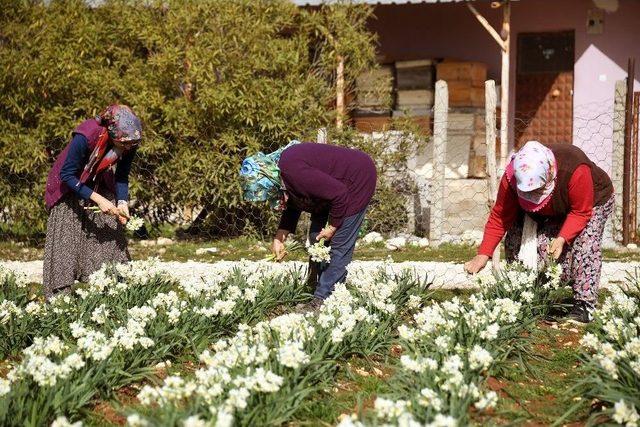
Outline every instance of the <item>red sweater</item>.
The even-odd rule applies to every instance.
[[[568,185],[568,191],[571,208],[565,219],[558,236],[562,237],[569,243],[585,228],[592,215],[594,203],[594,192],[591,171],[588,165],[582,164],[574,171]],[[506,176],[502,176],[496,202],[489,216],[485,229],[483,239],[478,251],[479,254],[491,257],[494,250],[498,245],[505,234],[516,220],[521,209],[518,202],[518,197],[515,191],[510,186]],[[553,218],[554,214],[550,201],[536,213]]]

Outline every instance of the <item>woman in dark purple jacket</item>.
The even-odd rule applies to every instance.
[[[276,259],[280,260],[286,255],[284,241],[289,233],[294,233],[302,210],[311,213],[310,240],[317,241],[324,239],[331,242],[330,263],[319,265],[310,261],[310,276],[319,275],[313,301],[310,308],[318,308],[333,291],[336,283],[343,282],[347,275],[346,267],[352,258],[356,240],[368,206],[375,191],[376,181],[376,168],[372,159],[362,151],[327,144],[305,143],[294,141],[285,147],[268,155],[260,153],[244,160],[241,171],[245,199],[252,201],[269,201],[272,207],[283,209],[279,227],[273,240],[272,249]]]
[[[126,237],[123,226],[129,218],[128,205],[128,176],[137,146],[141,139],[141,123],[129,107],[122,105],[112,105],[95,118],[85,120],[73,132],[71,141],[60,154],[49,172],[45,194],[45,203],[49,211],[45,247],[43,274],[44,293],[47,299],[58,293],[69,289],[75,280],[87,281],[91,273],[98,269],[106,262],[125,262],[129,260]],[[94,212],[87,209],[92,202],[102,212]]]

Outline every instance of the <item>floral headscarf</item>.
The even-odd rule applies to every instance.
[[[110,142],[116,142],[130,145],[130,150],[142,137],[142,127],[139,119],[127,105],[112,105],[107,108],[95,118],[99,125],[107,128],[99,135],[98,140],[80,177],[80,182],[85,183],[89,180],[116,163],[123,153],[122,149],[113,146]],[[107,150],[111,145],[111,149]]]
[[[248,201],[257,202],[268,201],[271,207],[275,209],[282,209],[284,206],[284,191],[280,177],[280,171],[278,164],[282,152],[293,145],[301,143],[300,141],[294,140],[285,146],[269,154],[265,154],[261,152],[246,158],[242,163],[240,171],[240,176],[244,199]]]
[[[537,141],[528,141],[520,150],[513,154],[511,161],[506,169],[507,178],[511,183],[515,176],[516,185],[516,189],[520,204],[525,210],[532,211],[536,211],[542,208],[550,198],[555,188],[555,180],[557,173],[556,159],[552,151]]]

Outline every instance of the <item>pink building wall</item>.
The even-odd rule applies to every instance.
[[[587,12],[596,7],[591,0],[522,0],[512,2],[512,32],[510,78],[511,106],[515,104],[515,73],[518,33],[575,30],[574,99],[574,144],[581,146],[591,157],[607,170],[611,171],[612,118],[615,81],[626,78],[627,58],[636,57],[636,76],[640,76],[640,0],[620,0],[618,10],[614,12],[605,12],[603,33],[595,35],[587,34]],[[379,37],[381,60],[385,62],[408,59],[431,58],[452,58],[471,61],[480,61],[487,64],[489,77],[500,83],[501,54],[497,44],[473,16],[464,3],[445,3],[439,4],[383,5],[375,7],[376,18],[369,24]],[[488,2],[473,2],[477,9],[499,30],[502,13],[500,9],[491,9]],[[512,107],[510,124],[513,129],[514,116]],[[636,90],[640,90],[640,83],[636,77]]]

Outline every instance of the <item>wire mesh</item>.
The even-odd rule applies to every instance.
[[[387,240],[398,236],[406,241],[402,244],[387,246],[392,257],[406,244],[416,243],[421,238],[429,239],[431,246],[452,244],[471,249],[464,254],[472,254],[474,246],[479,244],[490,209],[485,169],[487,148],[486,144],[485,109],[449,107],[447,97],[438,96],[437,90],[433,108],[426,118],[407,117],[406,123],[392,122],[382,127],[374,122],[368,125],[359,124],[359,130],[340,134],[331,130],[326,142],[357,147],[369,152],[377,163],[380,177],[377,190],[361,234],[380,232]],[[157,177],[155,170],[177,161],[176,157],[186,155],[168,150],[142,150],[138,154],[131,173],[131,212],[146,219],[146,227],[133,236],[133,242],[154,240],[160,236],[205,243],[248,236],[257,240],[268,241],[277,227],[279,214],[266,206],[246,203],[241,200],[237,172],[242,156],[237,157],[237,164],[224,166],[231,171],[222,182],[211,182],[213,199],[205,201],[193,199],[193,203],[184,203],[190,199],[188,184],[180,189],[185,194],[173,194],[175,187]],[[622,165],[622,153],[615,139],[624,125],[624,115],[614,111],[614,97],[602,101],[574,106],[572,143],[580,148],[597,164],[611,175],[618,194]],[[7,201],[0,212],[3,240],[26,236],[41,246],[43,233],[30,234],[22,229],[30,218],[46,218],[43,202],[39,213],[21,211],[21,197],[4,197]],[[9,171],[3,171],[5,183],[28,188],[30,197],[40,197],[43,191],[46,174],[41,171]],[[442,279],[462,281],[461,270],[450,272],[450,264],[434,265],[432,274]],[[231,203],[215,200],[216,186],[237,187],[238,198]],[[605,246],[614,246],[619,233],[619,212],[617,218],[612,218],[605,234]],[[632,265],[620,263],[608,265],[611,280],[619,280]],[[195,157],[193,179],[202,171],[221,166],[213,163],[201,165]],[[304,239],[309,220],[308,216],[303,216],[298,231],[299,238]],[[45,143],[59,151],[65,146],[62,140]],[[514,128],[527,125],[528,119],[515,117]],[[52,161],[58,153],[52,149],[49,157]]]

